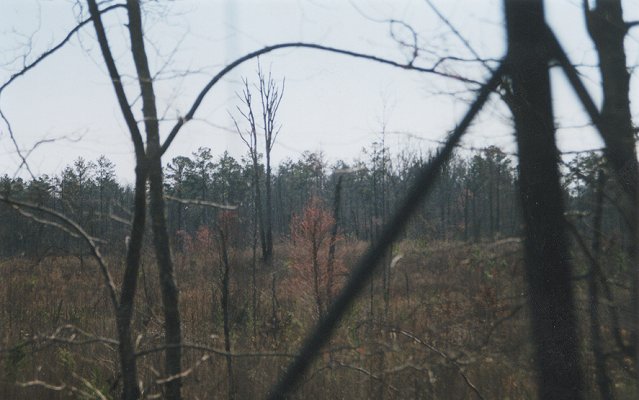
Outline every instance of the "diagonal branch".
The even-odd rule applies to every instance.
[[[579,77],[579,73],[569,59],[563,48],[552,31],[547,26],[547,39],[554,57],[561,67],[588,115],[602,136],[605,135],[604,130],[601,124],[601,115],[598,109],[587,90],[585,86]]]
[[[121,76],[115,63],[101,18],[101,14],[95,0],[88,0],[89,9],[94,25],[98,42],[114,88],[119,105],[132,139],[137,159],[142,161],[145,155],[143,139],[135,118],[131,109],[122,83]]]
[[[454,365],[460,375],[464,380],[469,388],[476,394],[479,399],[484,400],[484,398],[481,393],[478,389],[471,381],[463,370],[461,365],[453,358],[441,350],[422,340],[413,334],[405,330],[392,328],[392,331],[400,334],[408,338],[434,352],[443,358],[448,362]]]
[[[18,155],[21,160],[20,166],[16,172],[17,173],[23,165],[24,165],[29,173],[34,180],[35,176],[30,168],[29,163],[28,165],[27,159],[28,155],[25,156],[22,152],[18,144],[17,140],[15,136],[10,122],[1,109],[0,112],[0,116],[5,123],[11,140]]]

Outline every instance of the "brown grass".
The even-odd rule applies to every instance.
[[[336,333],[331,342],[295,394],[294,398],[474,399],[477,391],[486,399],[521,399],[534,397],[534,379],[525,302],[520,244],[515,239],[488,244],[402,242],[393,252],[402,256],[390,272],[389,301],[385,302],[382,274],[378,274]],[[79,343],[93,336],[115,339],[113,314],[95,265],[86,261],[82,269],[77,258],[56,257],[34,262],[24,258],[0,261],[2,368],[0,391],[1,399],[33,399],[94,398],[97,389],[107,398],[118,398],[119,389],[116,346],[112,343]],[[258,266],[258,323],[253,326],[251,304],[251,254],[247,251],[232,251],[231,317],[235,375],[237,399],[262,398],[288,362],[317,318],[306,293],[297,293],[304,285],[290,286],[290,245],[277,246],[273,267]],[[176,274],[179,284],[184,342],[201,347],[185,347],[183,366],[190,371],[184,382],[184,399],[226,398],[227,383],[224,357],[203,348],[223,349],[222,322],[219,301],[219,267],[216,253],[208,251],[176,257]],[[151,257],[146,254],[137,297],[134,327],[139,352],[163,346],[162,316],[156,270]],[[163,354],[159,351],[139,357],[139,375],[147,396],[161,394],[162,386],[156,382],[163,377]],[[342,242],[339,254],[345,265],[351,265],[366,246],[359,242]],[[67,327],[57,334],[69,344],[44,339],[66,324],[88,333],[88,337]],[[39,381],[65,388],[58,390],[20,384]],[[113,273],[118,280],[122,268],[111,259]]]

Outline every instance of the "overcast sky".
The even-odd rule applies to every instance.
[[[431,66],[440,56],[473,57],[424,0],[350,1],[291,0],[197,1],[152,1],[144,7],[147,48],[154,72],[160,72],[156,87],[160,113],[168,120],[161,125],[165,135],[176,118],[188,109],[202,86],[227,62],[250,51],[281,42],[300,41],[318,43],[406,62],[411,55],[391,37],[389,19],[407,22],[419,35],[419,45],[424,49],[418,65]],[[303,150],[323,151],[329,161],[354,158],[362,148],[380,139],[384,128],[386,144],[396,151],[406,147],[425,151],[435,146],[455,124],[466,109],[472,86],[449,79],[306,49],[289,49],[263,56],[260,63],[276,77],[287,80],[279,117],[283,127],[274,150],[275,161],[297,157]],[[88,24],[63,49],[14,82],[0,97],[0,106],[8,118],[21,149],[28,151],[41,139],[58,139],[41,145],[28,156],[33,172],[55,174],[79,156],[92,160],[103,154],[117,164],[117,173],[124,181],[131,182],[133,163],[132,147],[94,38],[93,26]],[[4,82],[24,64],[62,39],[86,13],[70,0],[0,0],[0,82]],[[211,91],[195,117],[182,131],[165,157],[165,163],[176,155],[188,155],[201,146],[211,147],[216,156],[227,150],[239,158],[246,150],[234,131],[229,113],[235,113],[240,79],[256,80],[256,62],[248,62]],[[483,58],[501,58],[505,48],[501,0],[436,0],[434,3]],[[596,57],[584,26],[581,0],[556,0],[547,2],[547,17],[574,62],[585,65],[582,71],[594,97],[598,99]],[[577,128],[587,122],[557,70],[553,75],[558,125],[561,150],[579,150],[600,147],[600,140],[588,129]],[[506,111],[496,100],[486,110],[464,141],[465,147],[481,147],[496,144],[511,152],[515,150]],[[117,10],[104,18],[121,73],[128,78],[133,77],[124,24],[128,21],[124,10]],[[20,163],[4,123],[0,123],[0,173],[14,174]],[[481,80],[487,77],[479,64],[447,63],[440,70]],[[630,65],[639,64],[639,27],[626,39]],[[639,19],[637,0],[625,2],[626,20]],[[397,38],[410,41],[409,31],[396,23],[392,28]],[[129,101],[136,101],[137,85],[128,80]],[[632,95],[637,95],[637,78],[632,81]],[[137,100],[133,107],[138,113],[141,106]]]

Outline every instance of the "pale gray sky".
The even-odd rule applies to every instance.
[[[290,0],[190,1],[184,0],[147,3],[146,32],[153,71],[164,71],[156,85],[160,112],[171,120],[186,111],[204,83],[228,61],[263,46],[281,42],[302,41],[333,46],[405,62],[408,56],[390,36],[388,18],[408,22],[421,36],[420,46],[439,55],[471,56],[423,0],[351,1]],[[385,141],[393,148],[433,148],[433,140],[441,140],[465,110],[468,93],[453,97],[442,93],[462,91],[468,87],[452,80],[309,50],[289,49],[263,56],[260,61],[278,77],[286,77],[286,89],[279,116],[283,127],[274,152],[275,162],[307,150],[323,150],[330,162],[340,158],[349,160],[378,137],[383,124],[388,132],[409,132],[413,135],[389,134]],[[130,182],[133,165],[132,148],[94,38],[93,25],[87,25],[66,47],[14,82],[0,97],[0,106],[10,121],[21,148],[28,150],[41,139],[63,138],[40,146],[28,158],[35,173],[56,173],[79,156],[93,160],[103,153],[117,164],[119,177]],[[87,15],[70,0],[0,0],[0,82],[4,82],[21,67],[26,50],[31,47],[27,62],[58,41],[76,24],[78,14]],[[254,81],[256,62],[248,62],[211,91],[193,121],[183,129],[165,159],[165,163],[177,155],[187,155],[201,146],[211,147],[217,156],[227,149],[237,158],[245,151],[237,135],[228,131],[232,126],[228,113],[239,103],[234,95],[242,75]],[[434,2],[483,57],[500,58],[504,52],[501,0],[439,0]],[[597,61],[584,26],[580,0],[547,0],[548,19],[574,62],[595,66]],[[487,109],[463,144],[478,147],[496,144],[514,151],[510,128],[503,108],[497,102]],[[126,44],[126,13],[121,9],[104,18],[122,74],[132,76],[130,57]],[[564,126],[579,126],[587,122],[557,70],[554,76],[558,123]],[[562,150],[576,150],[599,147],[601,142],[588,130],[572,128],[558,131]],[[0,173],[14,174],[20,163],[3,122],[0,126]],[[630,64],[639,64],[639,27],[626,41]],[[447,71],[481,79],[485,72],[479,68],[472,70],[451,64]],[[595,98],[598,75],[595,68],[582,70]],[[625,2],[626,19],[639,19],[637,0]],[[135,100],[137,85],[129,81],[129,100]],[[634,96],[639,89],[635,77],[632,88]],[[407,39],[406,32],[397,27],[396,33]],[[165,135],[173,121],[162,124]],[[421,65],[430,65],[426,52]],[[133,106],[139,113],[140,103]]]

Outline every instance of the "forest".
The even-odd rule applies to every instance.
[[[266,260],[265,167],[258,163],[258,186],[253,186],[254,169],[249,156],[238,161],[226,153],[215,158],[211,149],[203,147],[189,156],[176,157],[164,168],[168,227],[183,295],[189,333],[184,342],[196,344],[186,358],[194,366],[188,380],[189,398],[232,391],[233,397],[251,398],[266,390],[271,375],[293,350],[302,334],[323,314],[365,244],[374,239],[421,166],[429,162],[430,154],[391,153],[380,140],[350,162],[339,161],[329,166],[321,153],[308,152],[280,163],[272,177],[272,260]],[[358,305],[318,366],[315,381],[306,382],[300,396],[409,397],[447,397],[453,392],[465,397],[476,391],[484,398],[528,398],[533,394],[529,364],[530,351],[524,331],[527,321],[522,275],[521,242],[522,219],[517,194],[517,169],[511,157],[495,146],[451,157],[432,192],[383,261],[384,268],[370,284],[365,301]],[[5,176],[0,179],[2,195],[33,207],[2,208],[1,252],[4,268],[3,319],[8,343],[18,344],[5,360],[4,394],[16,393],[9,383],[45,361],[48,366],[37,372],[44,379],[65,381],[67,375],[90,370],[92,381],[102,393],[113,393],[119,382],[107,360],[110,346],[88,332],[108,337],[111,329],[103,318],[109,311],[92,256],[84,238],[50,216],[57,212],[82,226],[107,260],[121,258],[127,246],[134,189],[118,182],[113,163],[103,156],[92,162],[79,158],[55,176],[26,180]],[[587,313],[590,256],[618,266],[602,275],[605,291],[600,303],[611,302],[600,318],[610,319],[620,340],[626,340],[631,322],[626,304],[629,288],[621,283],[630,275],[623,262],[624,225],[615,193],[620,191],[609,178],[602,154],[586,153],[573,156],[562,165],[562,184],[576,261],[575,284],[584,298],[582,313]],[[161,323],[156,277],[149,270],[153,255],[144,250],[142,257],[142,295],[135,301],[139,314],[134,320],[139,348],[156,347]],[[610,374],[623,398],[630,398],[634,385],[622,354],[609,361]],[[233,372],[223,370],[224,353],[241,351],[255,351],[230,363]],[[206,352],[206,346],[221,349],[219,360],[203,362],[197,350]],[[332,392],[325,392],[328,382],[344,382]],[[83,356],[88,351],[101,353],[100,359]],[[614,336],[609,336],[605,346],[614,346]],[[500,382],[484,387],[482,381]],[[237,384],[249,380],[252,386]]]
[[[225,152],[216,158],[211,149],[202,147],[189,156],[179,156],[170,161],[164,171],[166,178],[167,218],[172,244],[183,251],[183,239],[194,236],[200,229],[215,231],[221,213],[232,214],[239,237],[252,238],[254,227],[259,227],[257,249],[261,261],[267,261],[266,230],[277,245],[291,239],[293,222],[311,208],[316,208],[334,221],[337,212],[339,235],[355,240],[368,241],[373,239],[413,180],[416,172],[429,161],[430,155],[404,152],[393,156],[380,142],[367,149],[363,149],[359,157],[351,162],[338,161],[329,167],[322,153],[304,152],[298,160],[287,159],[278,166],[272,177],[271,207],[266,209],[264,164],[258,164],[258,186],[253,186],[254,168],[248,157],[238,161]],[[447,165],[432,196],[423,204],[404,234],[405,239],[474,242],[519,236],[521,223],[517,206],[515,169],[511,158],[495,147],[478,150],[473,157],[456,156]],[[24,201],[65,215],[80,224],[90,236],[104,240],[100,248],[103,254],[122,252],[128,232],[129,206],[133,199],[133,188],[118,183],[112,162],[102,156],[93,162],[79,158],[55,176],[43,176],[30,180],[5,176],[0,179],[4,195],[18,201]],[[61,234],[57,228],[23,216],[6,207],[2,216],[6,222],[2,234],[1,254],[7,258],[27,254],[36,258],[51,255],[87,255],[88,251],[82,238]],[[592,191],[587,190],[601,163],[601,157],[595,154],[579,156],[566,165],[566,198],[577,205],[592,202]],[[617,231],[614,224],[608,231]],[[250,241],[243,245],[251,248]],[[268,217],[271,226],[265,224]]]
[[[211,68],[190,69],[173,59],[178,50],[164,51],[156,27],[172,15],[163,2],[86,0],[71,6],[75,25],[40,49],[37,35],[12,34],[21,41],[0,67],[7,77],[0,86],[1,140],[16,167],[0,171],[0,399],[287,399],[291,398],[432,399],[631,399],[639,397],[639,171],[631,99],[634,68],[624,42],[639,22],[625,19],[621,0],[598,0],[577,5],[596,65],[574,62],[547,19],[543,1],[503,0],[503,54],[484,55],[431,0],[423,4],[443,31],[427,40],[408,20],[376,20],[351,3],[361,18],[390,27],[387,36],[405,59],[388,57],[378,45],[359,51],[307,41],[274,42]],[[455,117],[429,146],[392,146],[384,117],[356,156],[336,157],[320,150],[302,149],[280,159],[273,155],[287,122],[281,109],[304,79],[281,78],[270,59],[280,52],[294,57],[304,50],[420,75],[432,85],[438,113]],[[99,151],[97,157],[72,156],[61,167],[42,174],[33,163],[39,150],[69,139],[42,136],[29,148],[20,144],[30,135],[28,121],[59,125],[58,116],[21,114],[6,99],[16,100],[16,88],[74,44],[97,67],[102,84],[86,97],[81,85],[57,94],[61,104],[67,95],[95,105],[100,88],[109,88],[118,131],[126,136],[130,171],[123,180],[112,153]],[[487,126],[485,120],[500,120],[516,147],[507,149],[489,141],[478,147],[462,140]],[[223,101],[227,128],[217,123],[206,101],[221,83],[233,85],[233,97]],[[566,150],[561,135],[566,129],[596,135],[602,146],[587,150]],[[558,88],[568,89],[585,124],[566,127],[564,94]],[[114,136],[106,111],[99,118],[86,109],[76,112],[97,120],[85,130]],[[212,134],[192,151],[174,152],[192,138],[194,124]],[[233,135],[243,148],[236,156],[219,143],[220,131]],[[255,74],[231,78],[246,63],[255,67]],[[194,92],[181,79],[202,78]],[[450,114],[442,98],[455,100]],[[168,96],[164,83],[177,83]],[[39,97],[21,96],[35,104]]]

